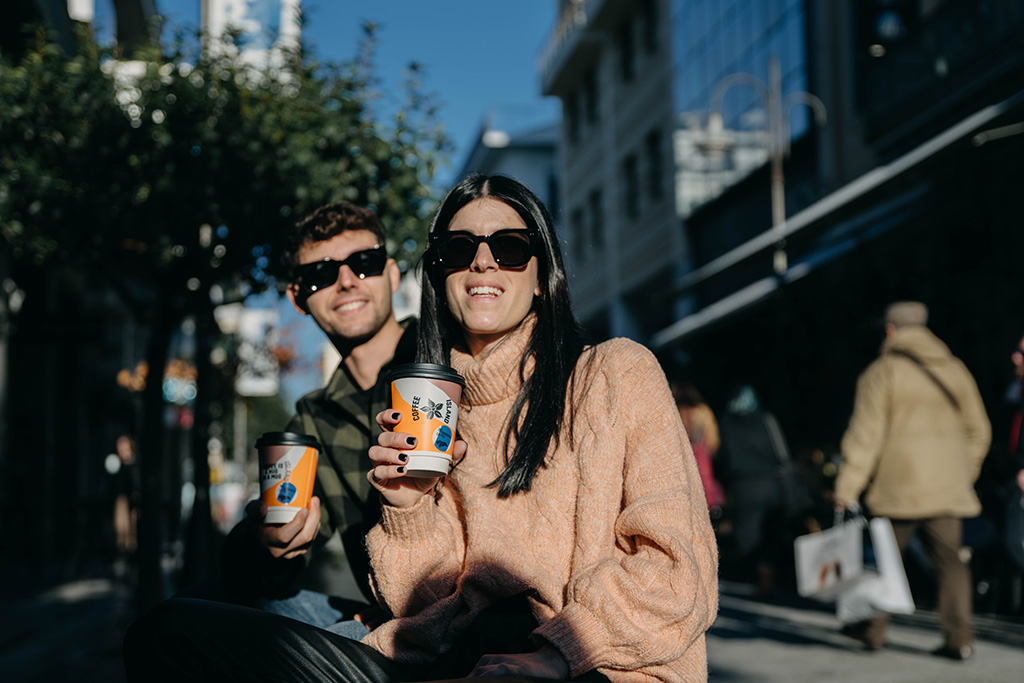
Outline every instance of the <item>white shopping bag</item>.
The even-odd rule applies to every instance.
[[[832,600],[837,593],[860,580],[864,573],[863,554],[863,530],[865,521],[862,516],[846,522],[839,519],[832,528],[798,537],[794,542],[795,562],[798,593],[802,596],[826,600]]]
[[[873,548],[876,566],[875,570],[868,570],[862,580],[841,592],[837,599],[837,616],[845,623],[853,623],[871,618],[880,612],[911,614],[916,610],[890,519],[877,517],[869,522],[870,540]]]

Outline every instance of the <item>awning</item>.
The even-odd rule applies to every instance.
[[[844,208],[918,166],[1024,102],[1024,92],[984,108],[895,160],[873,169],[791,217],[785,224],[770,229],[682,277],[673,288],[673,293],[679,295],[712,277],[774,247],[777,242],[820,223]],[[925,187],[919,185],[838,225],[830,233],[838,239],[790,267],[782,278],[770,277],[756,281],[681,319],[652,335],[650,345],[655,352],[679,342],[705,327],[737,313],[765,299],[779,288],[781,282],[796,281],[859,244],[896,227],[922,208],[916,201],[927,192]]]

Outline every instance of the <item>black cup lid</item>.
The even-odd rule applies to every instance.
[[[255,446],[258,449],[266,446],[283,445],[292,445],[311,446],[317,448],[317,450],[322,450],[318,441],[311,435],[284,431],[280,432],[266,432],[257,439]]]
[[[412,377],[418,377],[458,383],[461,386],[465,387],[465,380],[460,374],[450,367],[445,365],[428,363],[405,363],[397,366],[388,374],[388,382],[401,378]]]

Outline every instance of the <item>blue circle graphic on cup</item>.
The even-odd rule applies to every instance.
[[[295,485],[287,481],[282,483],[281,483],[277,490],[276,495],[277,500],[283,504],[291,503],[296,497],[297,493],[297,489]]]
[[[440,451],[447,451],[452,442],[452,430],[446,425],[442,425],[436,429],[433,435],[433,442],[435,447]]]

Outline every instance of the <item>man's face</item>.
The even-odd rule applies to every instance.
[[[399,269],[393,259],[388,259],[383,273],[361,279],[346,265],[340,267],[337,280],[332,286],[320,288],[306,297],[306,307],[318,325],[332,340],[347,345],[358,345],[372,338],[393,315],[391,300],[393,292],[397,290],[400,279]],[[321,242],[307,242],[298,250],[298,262],[302,265],[329,259],[342,262],[355,252],[372,248],[379,243],[373,232],[365,230],[349,230]],[[288,297],[300,312],[306,313],[299,304],[302,294],[293,283],[288,289]]]

